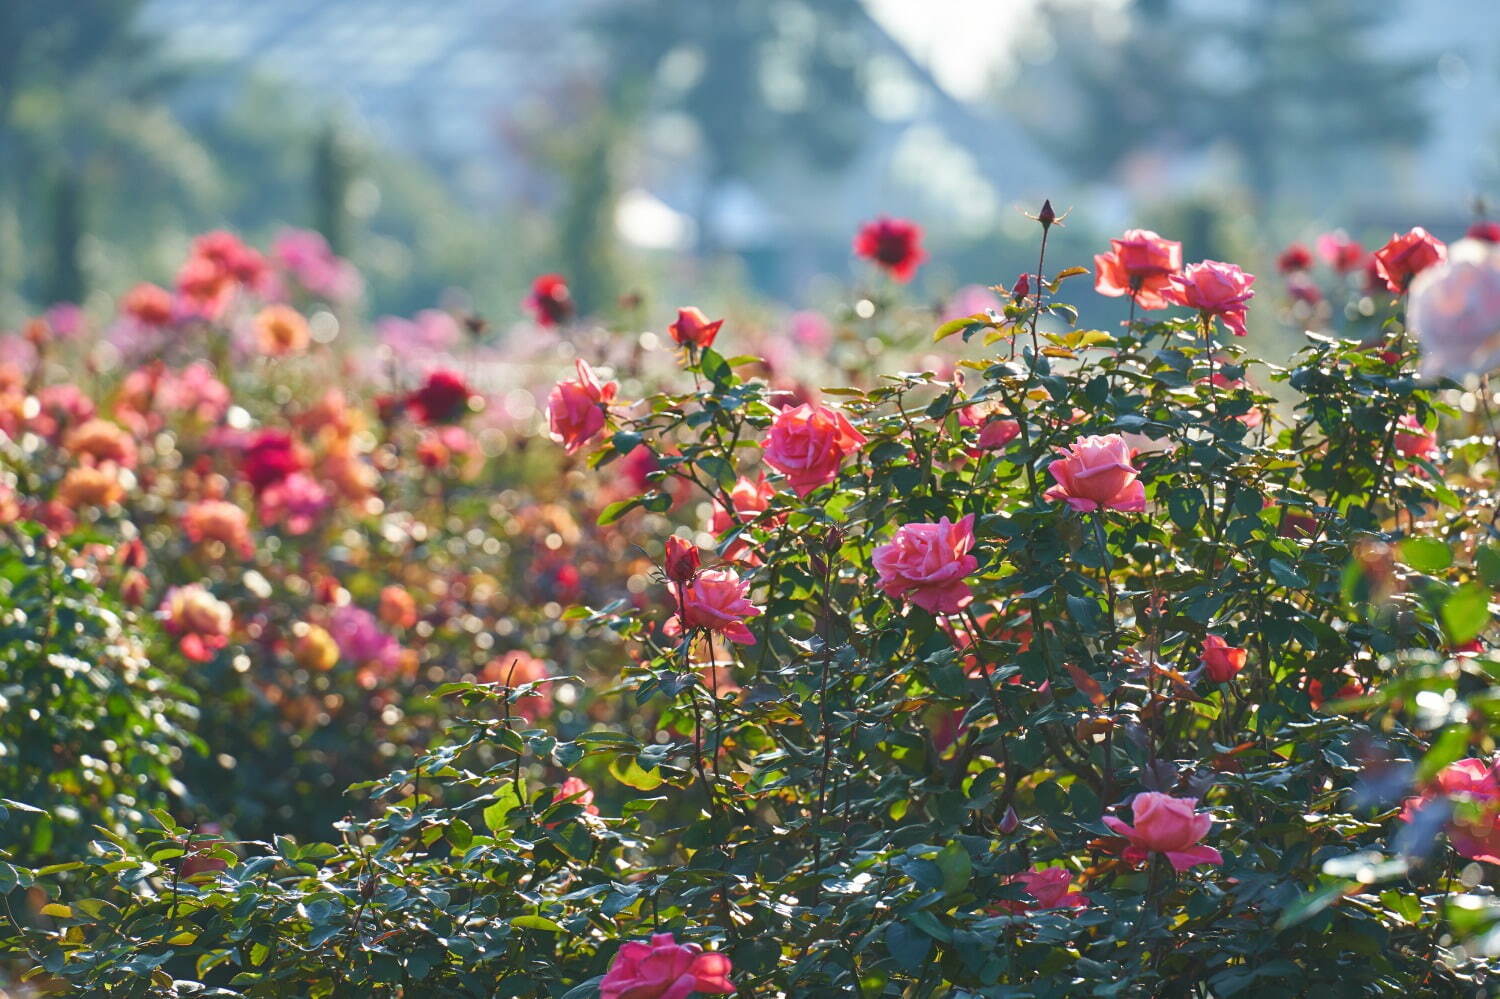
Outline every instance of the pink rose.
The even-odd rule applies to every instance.
[[[1020,434],[1020,426],[1018,421],[1001,418],[993,418],[985,422],[978,437],[978,448],[982,451],[994,451],[1003,450],[1007,444]]]
[[[762,614],[762,610],[752,605],[746,596],[750,581],[743,580],[728,569],[702,570],[695,578],[684,584],[669,582],[668,588],[674,602],[679,608],[679,614],[667,623],[667,634],[680,634],[683,627],[721,632],[728,640],[743,644],[756,644],[756,639],[743,622]]]
[[[874,549],[873,560],[882,589],[889,597],[914,603],[936,615],[956,614],[973,601],[972,594],[964,578],[978,567],[977,559],[969,553],[974,544],[973,525],[974,517],[971,513],[954,524],[946,516],[936,523],[911,523],[900,526],[891,541]]]
[[[727,979],[732,969],[728,955],[704,951],[696,944],[678,944],[670,933],[652,935],[650,942],[630,941],[621,946],[600,985],[600,999],[686,999],[693,992],[716,994],[733,993],[736,987]]]
[[[1251,286],[1255,279],[1236,265],[1209,260],[1190,265],[1180,274],[1172,275],[1165,296],[1170,302],[1195,309],[1203,316],[1217,316],[1235,336],[1247,335],[1245,324],[1247,304],[1254,294]]]
[[[1111,297],[1132,296],[1139,307],[1146,309],[1160,309],[1168,307],[1169,299],[1164,296],[1170,277],[1182,268],[1182,248],[1179,242],[1167,240],[1150,230],[1134,229],[1126,231],[1119,239],[1111,239],[1111,252],[1095,256],[1096,292]]]
[[[1163,853],[1178,872],[1199,864],[1223,864],[1223,857],[1216,849],[1198,844],[1212,826],[1212,818],[1209,814],[1196,812],[1196,799],[1182,799],[1158,792],[1143,792],[1133,799],[1134,828],[1115,816],[1104,816],[1103,823],[1130,842],[1123,856],[1130,863],[1140,863],[1151,853]]]
[[[1109,509],[1131,512],[1143,511],[1145,507],[1144,485],[1138,480],[1139,471],[1130,464],[1133,453],[1122,436],[1117,435],[1086,436],[1060,452],[1065,456],[1050,463],[1049,471],[1058,484],[1044,494],[1047,499],[1062,499],[1073,509],[1082,512]]]
[[[1002,902],[1001,907],[1011,912],[1020,913],[1034,910],[1085,907],[1091,903],[1088,897],[1072,890],[1072,875],[1065,867],[1048,867],[1019,873],[1008,879],[1010,883],[1018,883],[1035,899],[1035,903],[1019,900]]]
[[[1469,374],[1484,374],[1500,365],[1500,246],[1467,239],[1453,245],[1449,260],[1426,269],[1411,282],[1407,321],[1422,347],[1421,371],[1426,378],[1447,377],[1460,379]]]
[[[728,494],[730,508],[726,508],[722,500],[716,499],[713,506],[712,530],[718,534],[723,534],[738,526],[755,522],[769,507],[775,495],[775,490],[762,474],[753,481],[741,475]],[[760,565],[762,560],[750,549],[749,543],[741,534],[724,553],[724,557],[732,561],[740,561],[750,565]],[[777,516],[772,522],[779,522],[784,518]]]
[[[679,308],[676,321],[669,326],[668,330],[674,342],[680,346],[692,348],[710,348],[725,320],[709,321],[704,313],[695,307]]]
[[[553,805],[568,803],[575,804],[581,807],[586,814],[598,816],[599,810],[594,803],[594,792],[590,785],[576,776],[570,776],[564,780],[552,801]]]
[[[1446,244],[1434,237],[1421,227],[1414,227],[1405,234],[1395,235],[1380,249],[1374,252],[1374,262],[1377,275],[1385,281],[1388,289],[1394,294],[1402,294],[1409,288],[1412,280],[1418,273],[1446,258]]]
[[[1341,230],[1320,235],[1316,242],[1319,255],[1332,267],[1340,273],[1347,273],[1360,269],[1365,265],[1366,253],[1360,243],[1351,239]]]
[[[603,428],[608,405],[615,397],[618,387],[616,382],[601,383],[590,365],[581,358],[575,361],[577,379],[560,381],[551,392],[548,403],[551,437],[565,446],[565,450],[570,454],[577,451]]]
[[[1401,456],[1410,460],[1424,459],[1431,460],[1438,454],[1438,443],[1435,434],[1421,425],[1414,416],[1409,414],[1400,418],[1393,442],[1395,449]]]
[[[676,583],[684,583],[690,581],[699,570],[701,561],[699,550],[693,543],[676,535],[667,537],[665,545],[664,572],[668,579]]]
[[[1243,669],[1247,660],[1247,653],[1245,649],[1231,646],[1220,636],[1209,633],[1204,639],[1201,663],[1210,679],[1216,683],[1227,683]]]
[[[1410,823],[1421,810],[1440,800],[1459,806],[1447,825],[1448,836],[1456,852],[1468,859],[1500,864],[1500,778],[1491,764],[1475,757],[1451,763],[1436,775],[1435,782],[1420,795],[1406,800],[1401,815],[1402,821]]]
[[[866,438],[856,430],[842,413],[820,405],[806,403],[794,408],[783,408],[772,424],[765,449],[765,461],[787,476],[794,491],[804,497],[818,487],[834,479],[843,460],[866,442]]]

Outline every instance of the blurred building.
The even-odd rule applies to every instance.
[[[190,113],[215,114],[252,79],[275,80],[307,96],[308,106],[348,116],[382,144],[414,155],[437,168],[464,197],[488,205],[557,195],[518,133],[533,111],[565,105],[568,83],[598,77],[605,57],[590,24],[612,0],[326,0],[313,6],[299,0],[147,0],[140,27],[161,37],[166,54],[189,63],[210,65],[217,86],[192,88]],[[716,229],[715,245],[745,254],[761,283],[784,289],[785,276],[846,258],[850,234],[859,222],[878,212],[919,216],[934,234],[966,238],[994,230],[1012,205],[1031,204],[1059,175],[1022,131],[976,101],[962,100],[938,84],[927,66],[868,14],[858,23],[870,87],[869,118],[857,153],[846,167],[821,176],[790,160],[771,164],[751,181],[724,184],[705,194],[691,158],[684,161],[673,148],[655,148],[649,131],[632,163],[618,214],[622,236],[646,248],[690,249],[701,220]]]

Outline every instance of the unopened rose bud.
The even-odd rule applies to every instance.
[[[689,582],[696,576],[701,564],[700,554],[696,546],[680,537],[674,535],[667,538],[665,548],[665,573],[668,579],[679,584]]]
[[[1057,216],[1050,202],[1050,199],[1046,199],[1036,219],[1046,228],[1050,227],[1056,220]]]
[[[1011,296],[1014,302],[1018,304],[1031,295],[1030,277],[1030,273],[1023,273],[1018,276],[1011,290]]]
[[[999,823],[999,829],[1002,834],[1008,835],[1016,830],[1019,826],[1019,818],[1012,805],[1008,806]]]
[[[132,568],[127,571],[122,578],[120,591],[122,600],[129,606],[138,607],[144,604],[149,594],[150,585],[148,579],[140,570]]]

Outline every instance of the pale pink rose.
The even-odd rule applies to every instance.
[[[667,624],[668,635],[681,634],[681,628],[715,630],[731,641],[743,644],[756,644],[756,639],[744,622],[764,613],[749,601],[747,593],[750,584],[727,569],[709,569],[702,571],[687,584],[669,583],[668,587],[673,603],[680,611]]]
[[[1144,309],[1160,309],[1168,307],[1169,300],[1164,294],[1169,284],[1169,278],[1182,268],[1182,243],[1164,239],[1151,230],[1133,229],[1126,231],[1119,239],[1111,239],[1111,252],[1095,256],[1096,292],[1111,297],[1133,296],[1138,306]]]
[[[936,615],[957,614],[974,599],[965,578],[977,569],[977,559],[970,552],[974,544],[973,513],[954,523],[945,517],[936,523],[911,523],[900,526],[890,542],[876,548],[872,556],[882,591],[892,598],[910,601]]]
[[[601,383],[590,365],[581,358],[576,360],[577,379],[560,381],[550,393],[548,405],[551,437],[563,445],[569,454],[576,452],[604,427],[607,408],[619,388],[616,382]]]
[[[1047,499],[1063,499],[1072,509],[1082,512],[1110,509],[1138,513],[1145,508],[1144,486],[1138,479],[1139,471],[1130,463],[1133,455],[1124,438],[1117,435],[1085,436],[1062,451],[1063,457],[1050,463],[1048,470],[1058,484],[1044,494]]]
[[[1446,826],[1450,841],[1458,854],[1468,859],[1491,863],[1500,863],[1500,779],[1491,763],[1475,758],[1468,758],[1450,764],[1439,771],[1433,784],[1420,795],[1405,800],[1401,816],[1402,821],[1410,823],[1421,810],[1435,803],[1448,803],[1459,806]]]
[[[798,311],[789,318],[788,326],[791,339],[800,346],[817,351],[825,350],[832,343],[832,329],[826,318],[814,311]]]
[[[1255,295],[1251,287],[1255,279],[1236,265],[1209,260],[1189,265],[1181,274],[1172,275],[1164,295],[1172,303],[1195,309],[1205,316],[1217,316],[1235,336],[1247,336],[1245,323],[1248,301]]]
[[[1123,857],[1131,863],[1139,863],[1152,853],[1164,854],[1176,871],[1183,871],[1199,864],[1223,864],[1223,857],[1218,851],[1199,842],[1209,832],[1213,821],[1210,814],[1196,812],[1196,799],[1182,799],[1158,792],[1145,792],[1136,796],[1131,803],[1135,823],[1133,827],[1115,816],[1104,816],[1103,821],[1106,826],[1129,841]]]
[[[819,405],[805,403],[795,408],[783,408],[772,424],[765,447],[765,462],[787,476],[792,489],[800,496],[806,496],[819,486],[834,480],[843,460],[866,442],[866,438],[855,429],[841,412]]]
[[[1005,304],[991,288],[979,285],[967,285],[958,289],[944,307],[940,317],[941,321],[945,323],[953,320],[990,312],[1000,312]]]
[[[677,944],[672,933],[652,935],[650,942],[630,941],[622,945],[600,984],[600,999],[687,999],[693,993],[722,994],[735,992],[735,986],[727,979],[732,969],[730,960],[725,954],[704,951],[696,944]]]
[[[1469,239],[1455,243],[1447,260],[1422,270],[1411,283],[1407,320],[1422,349],[1421,372],[1427,378],[1446,377],[1460,379],[1469,374],[1485,374],[1500,365],[1500,246]]]

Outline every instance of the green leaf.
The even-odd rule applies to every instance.
[[[510,920],[510,925],[520,929],[527,929],[558,933],[566,932],[564,927],[555,921],[539,915],[524,915],[515,917]]]
[[[887,927],[885,933],[885,941],[897,963],[908,972],[914,972],[922,967],[932,946],[932,939],[908,924],[893,921]]]
[[[1418,571],[1427,574],[1435,574],[1449,567],[1452,562],[1452,555],[1449,546],[1439,539],[1427,537],[1413,537],[1400,542],[1400,553],[1402,561]]]
[[[514,785],[506,782],[496,793],[496,801],[483,810],[482,816],[487,828],[493,833],[499,833],[507,828],[506,817],[521,804]]]
[[[945,895],[955,895],[966,887],[972,874],[972,861],[968,852],[959,842],[953,840],[937,854],[935,861],[943,876],[942,889]]]
[[[1491,618],[1489,607],[1490,590],[1477,584],[1470,583],[1453,590],[1443,602],[1440,617],[1450,645],[1461,645],[1470,641],[1478,635],[1490,624]]]
[[[644,769],[633,758],[621,757],[610,763],[609,771],[619,782],[637,790],[650,791],[660,787],[665,781],[655,773]]]

